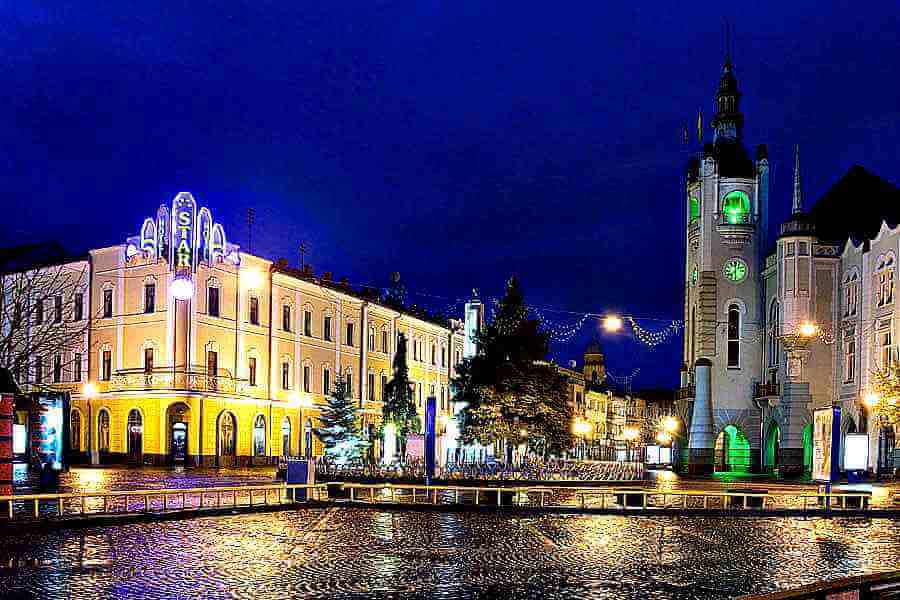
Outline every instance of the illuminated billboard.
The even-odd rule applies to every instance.
[[[838,461],[840,454],[840,408],[836,407],[827,407],[814,411],[813,436],[814,448],[813,452],[812,479],[817,481],[830,482],[836,480],[838,476]]]
[[[844,469],[848,471],[862,471],[867,470],[868,466],[869,440],[867,434],[846,434],[844,441]]]

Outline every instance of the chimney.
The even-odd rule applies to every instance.
[[[327,271],[322,274],[322,279],[329,282],[332,281],[332,272]]]
[[[287,268],[289,263],[287,259],[285,258],[279,258],[277,262],[277,266],[280,268]]]
[[[339,282],[342,286],[346,287],[349,287],[349,281],[347,277],[342,277]]]
[[[312,277],[314,273],[312,265],[306,263],[303,267],[303,274],[306,276]]]

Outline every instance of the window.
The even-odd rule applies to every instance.
[[[311,392],[310,367],[309,365],[304,365],[303,370],[303,391],[307,393]]]
[[[892,358],[892,339],[891,330],[889,329],[879,334],[880,358],[880,366],[883,371],[891,367],[893,361]]]
[[[291,452],[291,425],[289,417],[284,417],[281,428],[282,438],[282,455],[289,456]]]
[[[35,383],[39,384],[43,383],[44,368],[42,356],[37,356],[34,361],[35,367]]]
[[[290,362],[284,361],[281,366],[281,381],[282,389],[286,390],[290,389]]]
[[[101,380],[105,381],[109,381],[111,378],[111,350],[105,350],[102,352],[101,371]]]
[[[437,361],[437,354],[436,347],[433,343],[431,346],[431,363],[433,366],[436,365]]]
[[[217,389],[218,383],[218,355],[217,351],[211,350],[207,350],[207,376],[209,387],[212,389]]]
[[[292,322],[291,313],[291,306],[287,304],[282,305],[282,329],[287,332],[291,332],[291,320]]]
[[[844,318],[857,315],[858,291],[858,278],[855,272],[844,280],[844,300],[843,304],[844,308],[843,314]]]
[[[111,318],[113,313],[113,304],[112,289],[104,289],[103,292],[103,318]]]
[[[249,299],[249,320],[250,324],[255,325],[259,325],[259,299],[255,296],[251,296]]]
[[[435,398],[435,385],[432,384],[430,387],[429,392],[429,398]]]
[[[326,341],[332,341],[332,316],[325,316],[323,320],[323,339]]]
[[[147,283],[144,287],[144,313],[153,313],[155,310],[156,287],[154,283]]]
[[[322,389],[322,393],[327,396],[330,392],[330,371],[327,367],[323,368]]]
[[[749,199],[745,193],[740,191],[732,191],[725,196],[723,203],[723,213],[726,224],[742,224],[749,223],[750,211]]]
[[[382,329],[381,334],[381,350],[384,354],[389,352],[389,342],[388,333],[386,329]]]
[[[253,433],[253,455],[256,457],[264,456],[266,449],[266,424],[263,415],[257,415],[254,422]]]
[[[788,242],[787,244],[785,256],[789,257],[793,257],[795,255],[795,251],[796,245],[794,242]]]
[[[700,204],[698,200],[696,195],[692,194],[689,201],[689,223],[693,223],[700,218]]]
[[[98,415],[98,450],[102,453],[108,453],[110,450],[110,417],[109,412],[105,409],[101,409]]]
[[[369,401],[375,401],[375,374],[370,372],[367,377],[367,396]]]
[[[250,386],[257,386],[257,358],[251,356],[248,360],[248,377]]]
[[[354,323],[348,322],[346,325],[346,329],[345,344],[348,346],[354,346]]]
[[[352,372],[348,369],[345,374],[345,394],[347,398],[353,398],[353,383]]]
[[[779,307],[777,302],[773,301],[771,305],[769,313],[768,332],[768,363],[770,367],[778,367],[780,356],[780,342],[778,337],[780,329],[779,324]]]
[[[368,334],[368,351],[375,351],[375,331],[374,327],[370,327]]]
[[[44,299],[40,299],[36,302],[35,309],[35,324],[39,325],[43,324],[44,320]]]
[[[455,365],[457,365],[461,364],[461,357],[460,352],[458,349],[455,353]]]
[[[853,382],[855,377],[855,356],[856,348],[855,337],[852,332],[848,332],[845,336],[845,375],[844,379],[845,383]]]
[[[73,382],[80,382],[82,379],[82,355],[79,353],[75,353],[73,359]]]
[[[381,399],[383,402],[386,398],[386,388],[388,381],[387,377],[384,373],[381,376]]]
[[[236,421],[235,417],[232,413],[226,412],[221,414],[219,426],[219,451],[222,456],[236,456]]]
[[[62,358],[61,354],[55,354],[53,361],[53,383],[60,383],[62,376]]]
[[[727,368],[739,368],[740,364],[739,356],[740,344],[740,311],[737,305],[731,304],[728,310],[727,337]]]
[[[57,294],[54,298],[54,312],[53,323],[61,323],[62,321],[63,308],[62,305],[62,296]]]
[[[418,341],[417,339],[413,339],[413,360],[418,360]]]
[[[70,446],[71,450],[76,452],[80,451],[81,439],[81,416],[79,410],[72,410],[70,420]]]
[[[304,310],[304,335],[308,336],[312,336],[312,312],[308,310]]]
[[[84,297],[82,293],[77,293],[74,295],[73,318],[74,321],[79,321],[83,319],[84,309]]]
[[[441,346],[441,367],[446,367],[447,350],[445,346]]]
[[[209,316],[216,317],[220,317],[219,302],[219,287],[208,287],[208,300],[207,311]]]

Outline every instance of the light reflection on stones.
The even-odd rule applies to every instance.
[[[0,537],[0,596],[93,598],[97,597],[316,598],[406,597],[415,598],[728,598],[736,594],[790,587],[821,579],[896,568],[900,561],[900,526],[889,519],[838,518],[834,519],[566,515],[514,516],[489,513],[413,512],[332,508],[213,517]]]

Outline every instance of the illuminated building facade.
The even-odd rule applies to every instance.
[[[798,476],[810,471],[813,458],[812,421],[814,409],[835,405],[842,408],[842,429],[845,433],[869,433],[869,469],[884,472],[895,468],[895,432],[869,416],[861,401],[872,388],[872,373],[896,360],[895,324],[900,316],[893,294],[900,231],[883,223],[900,221],[900,191],[856,166],[807,212],[803,211],[799,150],[795,154],[792,216],[780,225],[774,247],[768,245],[769,167],[766,146],[758,147],[754,161],[749,158],[742,141],[743,115],[739,110],[740,94],[730,61],[726,61],[716,97],[717,112],[713,121],[714,138],[688,166],[685,193],[686,235],[684,364],[678,409],[687,433],[685,460],[690,472],[702,474],[718,471],[778,471],[781,475]]]
[[[348,381],[350,394],[362,411],[362,431],[373,440],[373,459],[381,453],[376,439],[381,417],[381,402],[400,334],[407,338],[409,370],[420,415],[429,396],[437,398],[439,426],[450,413],[450,380],[463,354],[463,334],[458,329],[385,306],[374,295],[352,289],[346,282],[334,282],[328,272],[317,278],[310,269],[299,270],[246,253],[227,239],[223,227],[187,193],[178,194],[170,206],[160,206],[155,216],[145,220],[138,234],[120,245],[90,251],[81,280],[72,288],[89,323],[83,344],[69,353],[61,379],[47,382],[72,392],[70,445],[74,459],[94,463],[121,462],[226,466],[270,463],[283,455],[316,456],[323,450],[313,432],[320,409],[339,374]]]

